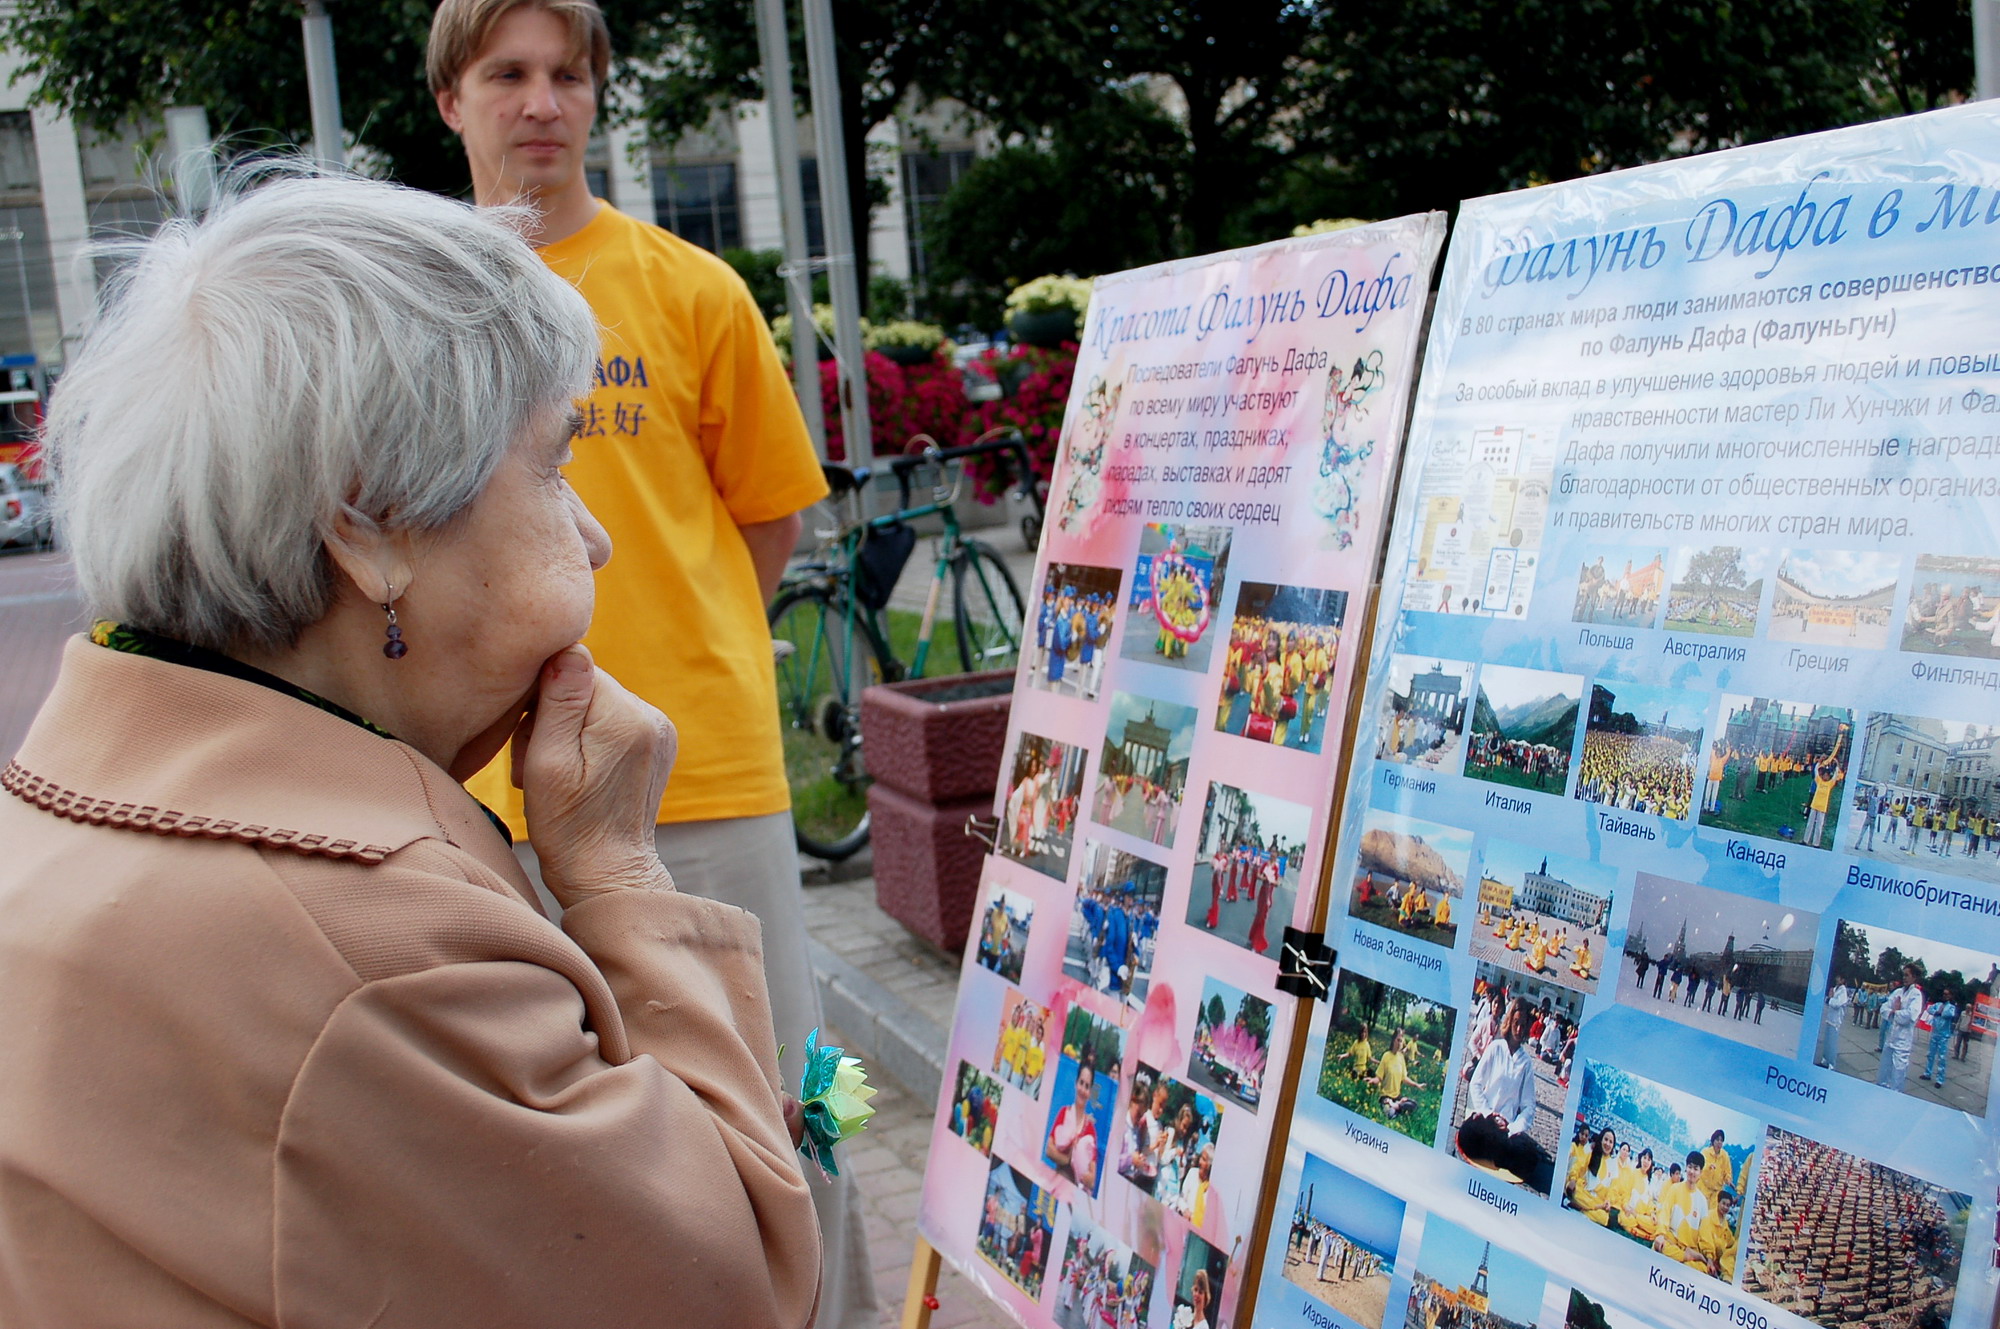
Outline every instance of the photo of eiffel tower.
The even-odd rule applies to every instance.
[[[1427,1218],[1402,1329],[1529,1329],[1537,1320],[1546,1282],[1541,1268],[1434,1215]]]

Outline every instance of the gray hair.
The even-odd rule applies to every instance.
[[[598,326],[582,295],[546,267],[520,235],[521,210],[482,210],[412,189],[288,165],[235,175],[203,221],[175,220],[136,246],[52,397],[45,439],[59,519],[86,599],[93,612],[212,648],[288,645],[331,608],[335,582],[325,543],[339,515],[388,530],[434,532],[470,507],[521,433],[587,392],[597,354]]]

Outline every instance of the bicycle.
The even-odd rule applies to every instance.
[[[947,574],[951,578],[953,636],[963,672],[1011,667],[1019,658],[1026,616],[1021,592],[995,549],[962,533],[955,510],[968,458],[999,454],[1017,464],[1023,491],[1040,508],[1025,442],[1017,430],[989,434],[964,447],[944,448],[922,435],[923,450],[888,460],[902,499],[896,511],[869,519],[859,516],[860,496],[872,477],[871,469],[822,464],[841,522],[822,532],[815,556],[787,572],[769,609],[786,764],[798,848],[807,855],[832,862],[847,858],[868,842],[867,777],[860,736],[860,692],[874,684],[924,676]],[[889,596],[917,541],[909,523],[932,515],[941,521],[935,565],[913,652],[907,664],[893,650],[888,609]],[[912,502],[915,477],[928,467],[936,470],[928,502]]]

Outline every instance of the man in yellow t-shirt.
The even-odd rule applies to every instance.
[[[597,380],[580,413],[567,480],[613,537],[613,559],[597,577],[594,625],[584,641],[601,667],[666,713],[678,729],[678,756],[657,820],[656,844],[679,889],[741,906],[760,917],[773,1018],[788,1086],[799,1082],[805,1036],[821,1020],[806,945],[765,608],[797,538],[800,510],[826,495],[826,485],[771,339],[743,283],[720,259],[590,196],[583,161],[611,51],[596,0],[444,0],[434,16],[426,62],[429,83],[444,121],[462,140],[479,205],[531,203],[538,214],[528,234],[550,267],[585,294],[603,329]],[[851,1184],[813,1187],[821,1219],[825,1271],[818,1323],[831,1329],[873,1325],[879,1316],[865,1234]],[[520,835],[526,825],[504,756],[467,785]]]

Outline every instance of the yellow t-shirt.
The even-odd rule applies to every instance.
[[[1407,1065],[1403,1056],[1392,1049],[1382,1055],[1377,1068],[1380,1092],[1384,1097],[1397,1098],[1402,1097],[1402,1089],[1407,1076]]]
[[[585,295],[604,330],[598,378],[587,401],[567,478],[612,537],[614,556],[596,578],[596,614],[584,641],[600,665],[636,694],[663,709],[679,730],[678,757],[658,815],[662,823],[761,815],[788,809],[770,640],[755,571],[739,527],[784,518],[828,493],[794,396],[765,325],[740,278],[720,259],[667,232],[602,204],[595,218],[575,234],[541,248],[544,261]],[[524,835],[521,794],[511,786],[505,752],[467,787]]]

